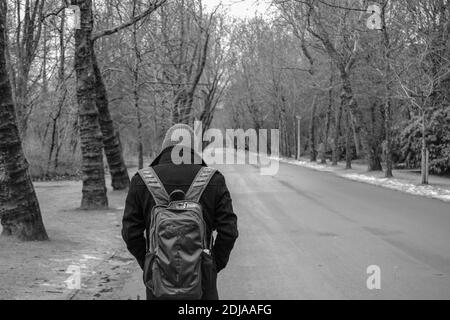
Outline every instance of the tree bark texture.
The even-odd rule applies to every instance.
[[[99,122],[99,117],[96,105],[95,78],[95,74],[92,60],[93,56],[92,31],[93,26],[92,5],[92,0],[73,0],[72,4],[80,6],[81,15],[81,29],[75,31],[75,66],[77,82],[77,98],[79,110],[80,142],[81,142],[83,183],[81,208],[88,210],[100,209],[108,207],[107,191],[105,184],[103,158],[103,137]]]
[[[37,197],[28,170],[28,164],[23,152],[21,142],[12,95],[12,90],[7,71],[5,51],[6,53],[6,0],[0,0],[0,218],[3,229],[3,235],[10,236],[15,236],[22,240],[30,241],[43,240],[47,240],[48,238],[42,219],[41,213]]]
[[[93,58],[92,58],[95,77],[96,106],[99,114],[99,122],[103,138],[104,150],[108,164],[112,182],[112,186],[114,190],[123,190],[128,188],[130,181],[127,169],[124,162],[122,150],[116,134],[115,132],[114,125],[109,109],[109,105],[106,88],[97,61],[93,47],[92,50]]]

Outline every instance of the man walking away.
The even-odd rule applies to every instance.
[[[148,299],[195,299],[218,300],[217,281],[217,273],[224,269],[229,259],[230,253],[238,236],[237,218],[233,211],[232,201],[223,176],[220,172],[207,166],[198,154],[194,151],[193,144],[194,133],[191,127],[183,124],[175,124],[166,134],[160,155],[154,160],[150,167],[139,171],[132,179],[124,211],[122,235],[128,249],[135,258],[143,270]],[[179,164],[172,158],[172,153],[182,155],[182,159],[190,159]],[[192,137],[181,141],[173,141],[171,137]],[[213,231],[217,231],[217,237],[213,240]]]

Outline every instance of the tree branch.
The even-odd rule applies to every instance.
[[[139,15],[134,17],[127,22],[122,24],[122,25],[109,29],[100,32],[94,35],[92,39],[94,41],[98,40],[100,38],[114,34],[138,22],[146,17],[155,11],[168,0],[156,0],[155,2],[150,5],[150,7]]]

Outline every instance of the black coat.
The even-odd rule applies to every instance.
[[[221,271],[227,264],[231,251],[238,236],[237,217],[233,211],[231,196],[227,188],[224,177],[220,172],[216,172],[201,197],[200,202],[203,208],[208,240],[213,230],[217,233],[212,252],[215,262],[216,272]],[[122,235],[129,251],[136,259],[139,264],[143,269],[146,253],[146,241],[144,235],[150,226],[150,213],[155,203],[143,180],[137,174],[132,178],[126,202],[123,219]],[[188,164],[175,165],[171,162],[171,148],[167,148],[151,165],[165,187],[168,194],[177,189],[181,189],[186,193],[201,167],[206,165]],[[218,295],[216,291],[214,295],[209,294],[210,298]]]

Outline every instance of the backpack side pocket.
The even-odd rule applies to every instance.
[[[202,287],[203,293],[202,300],[218,300],[217,283],[217,273],[215,263],[212,255],[203,251],[202,254],[202,262],[201,266],[202,274]]]
[[[143,278],[145,286],[151,291],[153,291],[153,284],[152,280],[153,274],[152,270],[153,266],[153,263],[155,259],[155,254],[150,252],[148,252],[145,257],[144,268]]]

